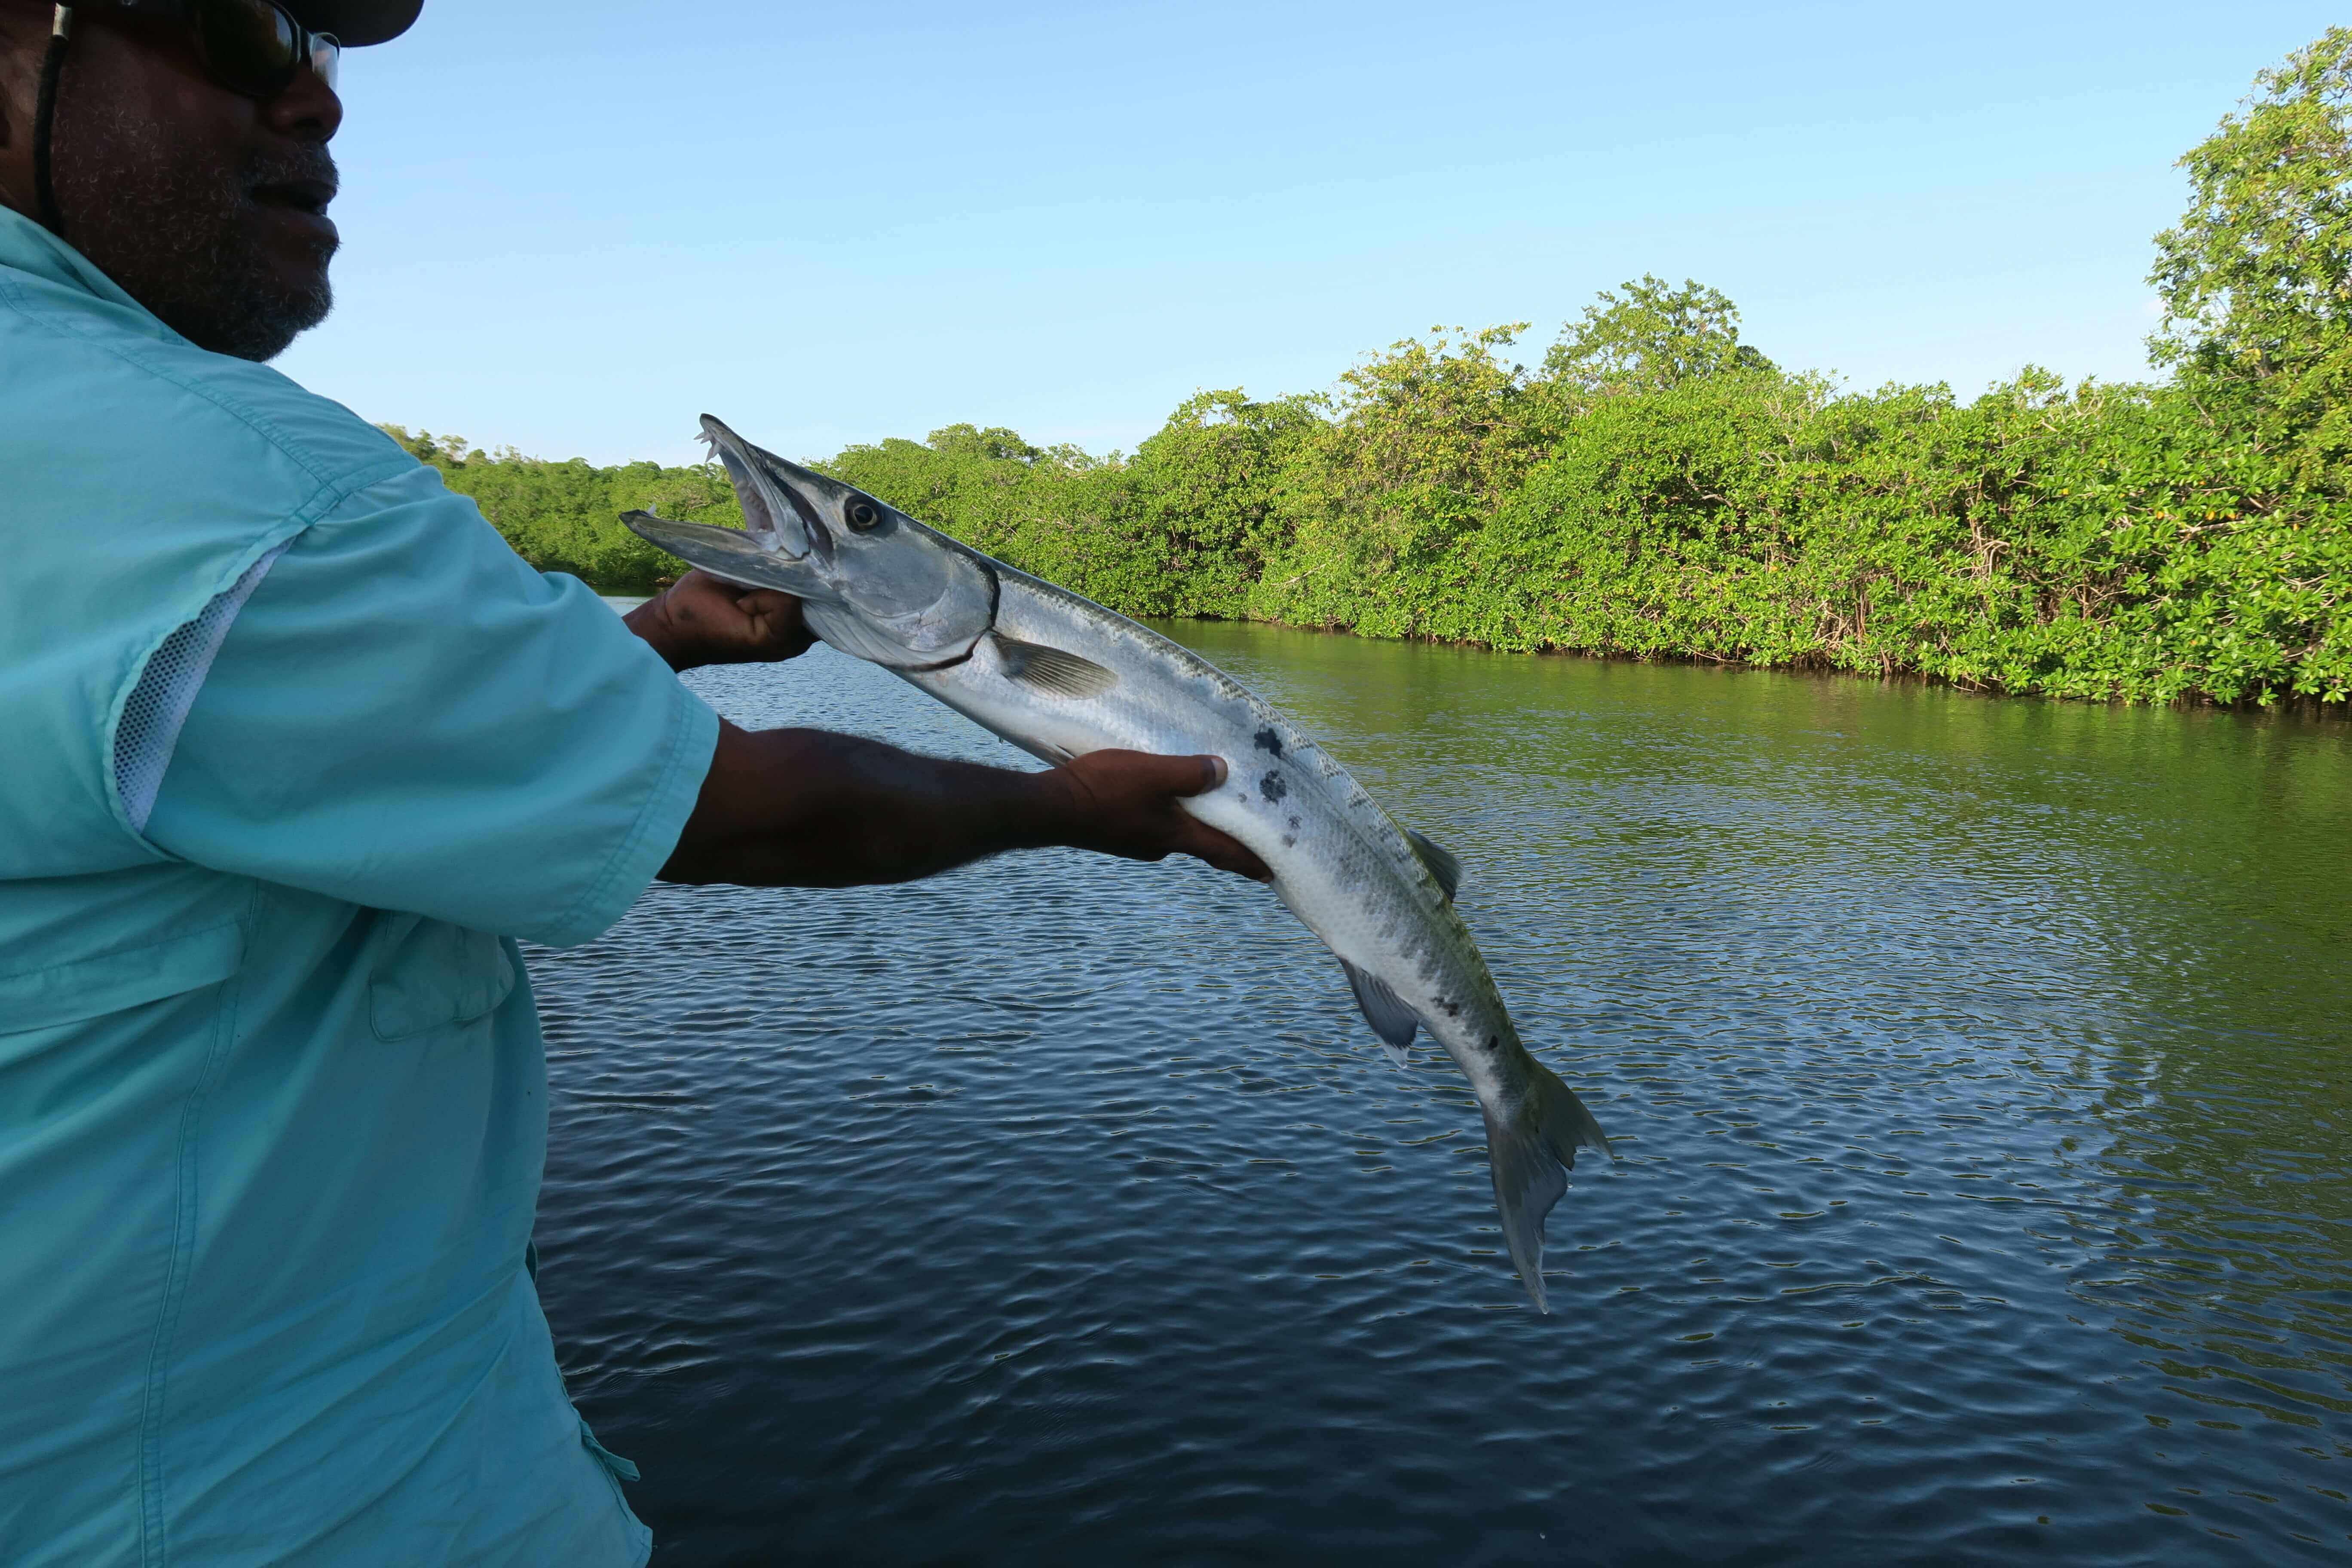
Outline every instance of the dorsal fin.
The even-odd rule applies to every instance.
[[[992,635],[1008,678],[1050,693],[1077,700],[1101,695],[1118,683],[1117,673],[1088,658],[1051,647],[1020,640],[999,632]]]
[[[1448,902],[1455,898],[1461,879],[1462,868],[1458,858],[1451,852],[1415,830],[1406,827],[1403,832],[1419,858],[1440,885]]]
[[[1382,980],[1341,958],[1342,966],[1362,1014],[1399,1068],[1408,1065],[1407,1051],[1419,1026],[1419,1018]]]

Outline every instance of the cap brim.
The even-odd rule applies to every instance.
[[[355,47],[383,43],[401,35],[413,25],[421,11],[423,0],[289,0],[288,8],[309,30],[333,35],[343,45]]]

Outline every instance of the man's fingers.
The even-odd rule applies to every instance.
[[[1193,856],[1218,868],[1262,881],[1272,880],[1271,871],[1258,857],[1237,840],[1195,818],[1176,805],[1176,800],[1205,794],[1226,782],[1229,765],[1217,754],[1172,756],[1115,750],[1089,753],[1062,765],[1061,771],[1076,788],[1083,814],[1096,816],[1103,836],[1087,846],[1138,859],[1156,860],[1171,852]]]
[[[732,601],[750,591],[700,568],[693,568],[678,578],[670,590],[687,597],[698,593],[716,593]]]
[[[697,595],[714,597],[733,605],[748,616],[797,616],[799,601],[792,595],[772,588],[750,587],[733,583],[697,567],[680,577],[669,592],[688,602]]]
[[[772,616],[798,617],[800,601],[793,595],[771,588],[735,588],[730,584],[730,587],[736,596],[736,603],[748,613]]]
[[[1228,836],[1202,825],[1182,849],[1219,869],[1265,882],[1272,881],[1271,869],[1251,850]]]
[[[697,568],[679,578],[661,599],[667,620],[676,629],[673,667],[683,668],[703,664],[768,661],[792,658],[810,647],[816,638],[806,628],[797,597],[773,589],[741,586]]]

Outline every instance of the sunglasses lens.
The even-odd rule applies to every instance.
[[[231,90],[256,97],[272,97],[289,84],[300,62],[298,56],[300,35],[289,15],[267,0],[205,0],[194,8],[197,31],[207,67],[217,80]]]
[[[311,68],[331,90],[337,89],[341,45],[331,35],[312,35],[310,62]]]

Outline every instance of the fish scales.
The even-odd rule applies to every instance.
[[[1226,782],[1182,803],[1187,811],[1250,847],[1272,870],[1276,894],[1339,958],[1367,1020],[1399,1062],[1414,1034],[1425,1028],[1467,1078],[1484,1115],[1498,1210],[1512,1260],[1538,1310],[1549,1309],[1541,1266],[1543,1220],[1562,1192],[1579,1147],[1609,1152],[1605,1136],[1577,1096],[1526,1048],[1452,894],[1458,869],[1448,852],[1406,833],[1334,758],[1277,710],[1213,664],[1153,630],[944,536],[861,491],[757,448],[707,416],[703,426],[742,501],[748,528],[739,532],[632,513],[623,520],[653,542],[723,578],[797,594],[811,628],[839,649],[880,665],[998,735],[1051,763],[1108,748],[1224,758]]]

